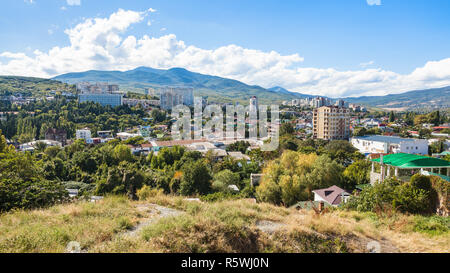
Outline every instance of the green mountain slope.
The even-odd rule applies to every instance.
[[[380,108],[389,109],[437,109],[450,108],[450,86],[446,87],[433,89],[411,91],[403,93],[383,96],[369,96],[354,98],[345,98],[347,102],[362,104]]]
[[[11,76],[0,76],[0,95],[10,95],[16,93],[20,93],[27,96],[37,96],[48,95],[52,90],[63,91],[75,91],[74,87],[62,82],[54,80],[38,78],[29,77]]]
[[[83,81],[100,82],[106,82],[119,84],[121,89],[125,91],[142,92],[147,88],[158,88],[164,86],[179,86],[194,87],[194,96],[207,96],[209,101],[222,102],[232,102],[239,101],[240,103],[247,104],[251,96],[257,96],[261,103],[267,104],[276,103],[296,98],[302,95],[290,92],[284,93],[265,89],[259,86],[251,86],[236,80],[229,79],[192,72],[182,68],[174,68],[167,70],[156,69],[145,67],[140,67],[133,70],[123,72],[119,71],[89,71],[77,73],[71,73],[60,75],[53,79],[72,84]]]

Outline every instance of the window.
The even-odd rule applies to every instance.
[[[418,150],[418,147],[416,145],[416,150]]]

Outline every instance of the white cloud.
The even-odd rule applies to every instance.
[[[107,70],[127,70],[142,66],[165,69],[173,67],[182,67],[195,72],[226,77],[265,87],[282,86],[290,90],[310,94],[317,94],[335,97],[361,95],[380,95],[424,88],[438,87],[450,84],[450,59],[432,61],[406,75],[400,74],[388,70],[370,68],[352,71],[340,71],[332,68],[324,69],[301,67],[303,59],[299,54],[283,55],[274,51],[268,52],[246,48],[236,45],[227,45],[211,50],[202,49],[193,45],[188,45],[173,34],[169,34],[159,37],[127,35],[126,31],[134,24],[143,23],[149,15],[148,11],[142,12],[119,10],[106,18],[87,19],[72,28],[65,30],[71,45],[63,47],[55,46],[47,52],[36,50],[31,54],[16,52],[1,52],[0,57],[4,61],[0,63],[0,75],[19,75],[43,77],[52,77],[63,73],[84,71],[92,69]]]
[[[381,5],[381,0],[366,0],[368,5],[373,6],[373,5],[377,5],[377,6]]]
[[[81,0],[67,0],[67,5],[72,6],[77,6],[81,5]]]
[[[146,11],[153,13],[157,11],[156,9],[150,8]]]
[[[372,59],[372,61],[360,63],[360,66],[363,68],[365,68],[374,64],[375,63]]]
[[[29,4],[33,4],[36,2],[33,0],[24,0],[24,2]]]

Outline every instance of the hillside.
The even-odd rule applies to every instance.
[[[38,78],[29,77],[11,76],[0,76],[0,95],[8,95],[16,93],[21,93],[29,96],[34,95],[36,96],[49,94],[48,93],[53,90],[64,91],[72,91],[75,89],[73,87],[67,84],[54,80]]]
[[[182,68],[174,68],[166,70],[144,67],[140,67],[133,70],[121,72],[122,71],[89,71],[77,73],[69,73],[58,76],[52,79],[73,84],[81,81],[104,82],[119,84],[121,89],[127,91],[142,92],[147,88],[157,88],[163,86],[181,86],[194,87],[194,96],[208,96],[210,101],[221,102],[233,102],[238,101],[244,104],[248,104],[248,101],[251,96],[258,96],[260,102],[266,104],[275,103],[279,103],[285,100],[295,99],[299,96],[294,93],[281,93],[265,89],[259,86],[250,86],[239,81],[213,76],[195,73]]]
[[[0,252],[65,252],[69,242],[78,241],[82,252],[161,252],[165,253],[192,252],[209,253],[213,252],[230,253],[286,252],[303,253],[367,252],[367,244],[374,240],[380,243],[381,252],[449,252],[450,241],[448,219],[437,217],[410,216],[395,214],[387,216],[338,210],[319,215],[312,211],[289,209],[262,203],[254,203],[248,200],[234,200],[211,203],[203,203],[184,200],[180,197],[159,195],[140,201],[132,201],[120,196],[110,196],[96,203],[81,202],[59,205],[46,209],[27,211],[16,211],[0,215]]]
[[[362,104],[385,109],[401,110],[412,109],[422,109],[427,110],[439,108],[450,108],[450,86],[447,87],[432,89],[410,91],[405,93],[382,96],[366,96],[355,98],[345,98],[347,102]]]
[[[82,81],[103,82],[108,82],[118,84],[124,91],[143,92],[147,88],[158,88],[162,86],[183,86],[194,87],[194,96],[207,96],[211,102],[233,102],[237,101],[243,104],[248,104],[248,98],[252,96],[258,96],[260,102],[265,104],[276,103],[281,103],[282,101],[300,98],[312,97],[314,96],[293,92],[279,86],[266,89],[259,86],[251,86],[236,80],[201,74],[192,72],[182,68],[174,68],[166,70],[146,67],[141,67],[128,71],[101,71],[93,70],[84,72],[63,74],[52,79],[72,84]],[[344,98],[348,102],[361,104],[372,107],[397,110],[416,109],[421,109],[426,110],[438,108],[446,108],[450,107],[450,87],[411,91],[400,94],[381,96],[371,96]]]
[[[298,98],[309,98],[314,97],[316,96],[310,95],[309,95],[293,92],[286,89],[282,87],[278,86],[275,87],[269,88],[268,89],[268,90],[281,94],[286,95],[290,95],[294,96]]]

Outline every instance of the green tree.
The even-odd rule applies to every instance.
[[[352,190],[356,188],[354,187],[357,185],[365,184],[369,183],[369,176],[371,167],[371,163],[369,161],[365,160],[358,160],[346,168],[343,173],[343,182],[342,184],[344,188],[348,190]]]
[[[244,188],[242,187],[240,177],[238,173],[235,173],[227,169],[226,169],[214,175],[213,184],[212,183],[212,188],[217,191],[222,191],[227,192],[231,190],[228,187],[231,185],[236,185],[240,189]]]
[[[190,162],[184,165],[182,170],[183,174],[180,185],[180,193],[183,195],[188,196],[197,195],[195,194],[203,195],[209,193],[211,189],[211,182],[212,178],[210,172],[208,168],[204,162],[200,160],[195,162]]]
[[[116,146],[113,151],[114,156],[118,162],[126,161],[131,162],[133,158],[131,152],[130,148],[123,144],[120,144]]]
[[[394,111],[391,111],[389,117],[389,122],[391,123],[395,121],[395,115]]]
[[[280,132],[280,136],[287,135],[292,135],[295,131],[295,130],[292,124],[290,123],[284,123],[281,125]]]

